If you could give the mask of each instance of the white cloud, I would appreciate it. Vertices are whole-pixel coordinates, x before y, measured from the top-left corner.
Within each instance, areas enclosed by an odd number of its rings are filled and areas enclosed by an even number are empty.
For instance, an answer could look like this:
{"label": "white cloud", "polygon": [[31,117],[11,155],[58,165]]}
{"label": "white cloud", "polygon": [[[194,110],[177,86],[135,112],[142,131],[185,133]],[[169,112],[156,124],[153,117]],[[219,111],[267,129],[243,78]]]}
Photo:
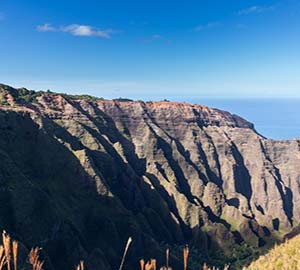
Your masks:
{"label": "white cloud", "polygon": [[42,25],[37,26],[37,30],[40,32],[63,32],[68,33],[74,36],[89,37],[93,37],[91,36],[104,38],[108,39],[111,38],[112,34],[117,32],[117,31],[110,29],[104,29],[106,30],[99,29],[89,25],[85,25],[73,24],[65,26],[55,27],[50,24],[47,23]]}
{"label": "white cloud", "polygon": [[143,42],[148,43],[155,41],[159,41],[159,40],[164,42],[168,44],[170,44],[173,42],[169,39],[168,39],[165,37],[159,34],[153,34],[152,36],[143,40]]}
{"label": "white cloud", "polygon": [[276,7],[272,6],[267,7],[259,6],[253,6],[249,7],[243,10],[241,10],[236,14],[241,15],[245,15],[262,13],[263,12],[272,10]]}
{"label": "white cloud", "polygon": [[115,32],[111,29],[103,30],[97,29],[91,26],[87,25],[81,25],[73,24],[62,28],[62,31],[67,32],[75,36],[95,36],[105,38],[111,38],[111,34]]}
{"label": "white cloud", "polygon": [[47,24],[37,26],[37,30],[40,32],[54,32],[58,30],[56,28],[51,26],[50,24],[46,23]]}
{"label": "white cloud", "polygon": [[199,25],[193,29],[196,33],[197,32],[207,29],[215,28],[223,25],[221,24],[223,23],[217,22],[210,22],[210,23],[203,25]]}

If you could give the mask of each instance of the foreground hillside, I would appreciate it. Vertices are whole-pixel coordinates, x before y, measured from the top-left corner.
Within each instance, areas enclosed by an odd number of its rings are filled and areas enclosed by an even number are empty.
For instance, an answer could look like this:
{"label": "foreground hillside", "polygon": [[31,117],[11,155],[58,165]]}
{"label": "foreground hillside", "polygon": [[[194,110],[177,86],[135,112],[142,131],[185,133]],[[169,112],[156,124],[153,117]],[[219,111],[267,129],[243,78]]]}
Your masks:
{"label": "foreground hillside", "polygon": [[274,270],[272,269],[281,270],[295,270],[300,269],[300,248],[299,250],[300,242],[300,236],[296,236],[295,238],[291,239],[280,245],[276,246],[272,249],[265,255],[262,256],[257,260],[249,265],[246,269],[269,270]]}
{"label": "foreground hillside", "polygon": [[138,259],[156,257],[161,266],[166,245],[171,246],[173,251],[171,261],[174,266],[181,266],[181,246],[187,243],[191,246],[191,261],[198,267],[200,262],[210,260],[214,263],[243,262],[257,253],[260,248],[266,248],[298,226],[300,217],[300,173],[298,169],[300,158],[299,140],[275,141],[266,139],[257,133],[252,124],[241,118],[226,112],[204,106],[169,102],[141,102],[104,100],[86,96],[73,96],[44,92],[36,92],[0,85],[0,201],[0,229],[5,229],[27,247],[42,246],[47,260],[44,266],[48,269],[71,269],[81,258],[89,263],[88,269],[116,269],[124,246],[130,235],[134,239],[127,261],[128,265],[138,267]]}

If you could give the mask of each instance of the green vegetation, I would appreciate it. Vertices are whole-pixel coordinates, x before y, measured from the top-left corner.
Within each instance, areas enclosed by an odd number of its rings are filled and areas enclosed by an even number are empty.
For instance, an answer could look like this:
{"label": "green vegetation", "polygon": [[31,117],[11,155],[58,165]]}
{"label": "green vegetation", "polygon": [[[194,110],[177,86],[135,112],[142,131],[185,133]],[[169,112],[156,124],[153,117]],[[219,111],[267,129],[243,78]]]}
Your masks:
{"label": "green vegetation", "polygon": [[74,95],[66,94],[61,95],[63,96],[70,99],[79,100],[83,100],[92,101],[103,100],[105,99],[101,97],[97,97],[85,94],[79,95]]}
{"label": "green vegetation", "polygon": [[8,105],[7,98],[6,100],[5,93],[4,92],[0,92],[0,105]]}
{"label": "green vegetation", "polygon": [[230,224],[230,230],[231,232],[238,231],[238,225],[237,220],[234,220],[234,219],[227,216],[223,214],[222,214],[220,218],[224,220]]}
{"label": "green vegetation", "polygon": [[[11,239],[10,235],[9,235],[4,231],[2,234],[2,240],[3,244],[0,247],[0,270],[14,270],[23,269],[42,270],[45,262],[41,258],[40,253],[41,249],[38,247],[32,248],[28,254],[27,258],[28,259],[24,260],[24,256],[19,257],[19,242]],[[195,249],[191,249],[186,245],[184,246],[179,246],[175,247],[172,251],[178,258],[183,257],[184,270],[191,269],[216,270],[222,270],[220,269],[228,270],[230,265],[226,264],[223,267],[218,268],[214,267],[210,267],[204,262],[195,261],[195,257],[201,258]],[[140,260],[140,270],[155,270],[159,269],[156,264],[156,259],[152,259],[147,262],[143,259]],[[125,248],[119,269],[123,269],[124,264],[130,245],[133,239],[130,237]],[[169,267],[169,256],[170,248],[166,246],[166,266],[162,266],[160,269],[164,269],[168,270],[173,268]],[[81,260],[79,264],[74,268],[77,270],[84,270],[85,266],[84,261]]]}
{"label": "green vegetation", "polygon": [[113,98],[114,101],[125,102],[133,102],[133,100],[132,99],[124,98],[120,98],[122,97],[114,99]]}
{"label": "green vegetation", "polygon": [[[184,261],[184,269],[188,269],[219,270],[237,269],[278,270],[293,270],[300,269],[300,251],[298,247],[300,243],[300,236],[298,236],[279,246],[275,246],[269,253],[261,257],[256,261],[250,264],[248,268],[242,268],[246,263],[243,259],[251,258],[254,254],[258,255],[258,252],[245,244],[237,247],[233,249],[233,257],[230,259],[233,261],[228,263],[229,259],[221,252],[212,253],[207,256],[205,256],[196,249],[181,245],[169,247],[168,245],[162,244],[162,250],[166,250],[166,266],[161,267],[160,269],[172,269],[167,267],[169,264],[169,253],[171,249],[172,255],[178,258],[182,257]],[[3,245],[0,245],[0,270],[12,270],[23,269],[26,264],[33,270],[42,270],[44,263],[40,258],[40,248],[36,247],[31,249],[29,253],[26,261],[20,261],[18,255],[19,243],[11,239],[9,235],[4,231],[2,234]],[[148,262],[141,258],[140,263],[140,270],[154,270],[159,269],[156,264],[156,259],[152,259]],[[124,253],[120,268],[121,270],[132,239],[129,237]],[[80,260],[80,263],[74,268],[80,270],[84,270],[84,262]],[[209,259],[212,255],[213,260]]]}
{"label": "green vegetation", "polygon": [[7,96],[9,94],[12,96],[17,103],[37,103],[37,98],[42,95],[61,95],[66,98],[68,99],[79,100],[83,100],[92,101],[103,100],[103,98],[101,97],[97,97],[85,94],[79,95],[63,94],[51,91],[49,89],[45,91],[41,90],[42,91],[37,91],[29,90],[25,88],[14,89],[14,88],[4,85],[0,85],[0,104],[3,105],[8,105]]}
{"label": "green vegetation", "polygon": [[16,100],[17,101],[21,102],[24,101],[30,103],[36,103],[37,101],[37,97],[41,96],[43,92],[41,91],[36,92],[36,91],[25,89],[27,88],[20,88],[19,90],[18,88],[16,95],[14,96]]}
{"label": "green vegetation", "polygon": [[244,243],[240,245],[235,245],[235,247],[233,248],[231,260],[232,260],[233,269],[239,270],[242,269],[243,266],[249,264],[252,260],[256,259],[259,255],[259,251],[258,249],[251,246],[246,243]]}
{"label": "green vegetation", "polygon": [[299,250],[300,242],[300,236],[297,236],[291,239],[280,245],[277,245],[266,254],[261,256],[254,262],[249,265],[248,268],[243,268],[246,269],[269,270],[274,270],[272,269],[281,270],[295,270],[300,269],[300,248]]}
{"label": "green vegetation", "polygon": [[15,89],[5,85],[0,85],[0,103],[3,105],[8,105],[7,96],[8,94],[11,95],[16,102],[21,103],[27,102],[28,103],[34,103],[38,101],[35,99],[43,93],[42,91],[38,91],[38,92],[24,88]]}

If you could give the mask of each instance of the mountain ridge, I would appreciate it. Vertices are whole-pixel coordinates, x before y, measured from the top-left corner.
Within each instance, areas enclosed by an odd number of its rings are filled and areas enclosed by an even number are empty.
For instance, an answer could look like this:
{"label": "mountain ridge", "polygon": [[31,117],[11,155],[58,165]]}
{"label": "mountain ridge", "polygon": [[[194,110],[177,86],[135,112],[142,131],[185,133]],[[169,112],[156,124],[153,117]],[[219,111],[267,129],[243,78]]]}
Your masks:
{"label": "mountain ridge", "polygon": [[[204,106],[170,102],[150,102],[91,99],[45,92],[39,93],[28,90],[19,90],[1,85],[0,90],[0,149],[6,165],[0,165],[0,177],[9,180],[13,171],[19,171],[13,186],[21,195],[18,202],[14,192],[7,189],[0,196],[14,198],[0,212],[0,228],[10,229],[26,243],[35,245],[42,240],[54,268],[66,269],[81,256],[93,262],[98,255],[97,264],[109,270],[116,267],[122,244],[131,233],[137,241],[129,258],[129,265],[137,265],[137,260],[143,256],[157,256],[160,263],[163,246],[162,242],[177,246],[188,242],[204,259],[215,257],[215,251],[222,251],[226,262],[239,260],[246,256],[237,251],[239,246],[244,246],[248,257],[256,250],[269,245],[295,230],[300,221],[299,200],[300,174],[297,169],[300,159],[300,140],[282,141],[268,140],[255,131],[253,124],[230,113]],[[42,216],[37,222],[43,224],[44,228],[30,229],[31,221],[21,226],[23,213],[36,218]],[[21,191],[25,186],[35,198],[24,211],[18,204],[28,204]],[[64,246],[62,253],[69,259],[65,262],[53,258],[53,247]],[[8,225],[4,220],[8,208],[13,214]],[[28,238],[25,232],[39,232],[34,241]],[[46,216],[38,212],[42,200]],[[72,240],[73,250],[68,243],[71,234]],[[179,259],[174,257],[174,264],[179,265]],[[27,187],[29,179],[33,188]],[[40,199],[39,193],[47,195]],[[5,181],[6,185],[11,185],[11,181]],[[91,263],[90,268],[97,267]]]}
{"label": "mountain ridge", "polygon": [[236,125],[236,127],[245,127],[254,128],[253,124],[238,116],[239,115],[232,114],[226,111],[215,108],[211,108],[205,105],[191,104],[186,102],[168,101],[165,100],[161,101],[152,101],[130,100],[125,98],[111,99],[105,99],[101,97],[96,97],[84,94],[82,95],[73,95],[48,91],[39,91],[29,90],[25,88],[14,88],[10,86],[4,84],[0,84],[0,90],[2,94],[2,100],[5,104],[9,104],[9,100],[13,103],[9,105],[14,105],[14,101],[16,105],[32,105],[30,101],[34,101],[34,103],[38,104],[38,98],[45,96],[52,98],[68,99],[76,101],[83,101],[83,100],[97,103],[110,104],[114,104],[118,106],[118,104],[135,105],[139,104],[154,107],[176,107],[180,108],[189,107],[193,109],[206,110],[211,112],[209,113],[219,113],[221,117],[228,118],[229,122],[233,122],[228,125]]}

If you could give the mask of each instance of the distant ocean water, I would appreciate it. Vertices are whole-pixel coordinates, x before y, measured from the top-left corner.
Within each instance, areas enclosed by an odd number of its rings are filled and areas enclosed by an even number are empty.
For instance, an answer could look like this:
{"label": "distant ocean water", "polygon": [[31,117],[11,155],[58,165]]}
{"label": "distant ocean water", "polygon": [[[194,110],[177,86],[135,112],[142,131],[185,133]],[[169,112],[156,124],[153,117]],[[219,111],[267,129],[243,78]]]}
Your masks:
{"label": "distant ocean water", "polygon": [[238,115],[253,123],[257,131],[264,136],[271,139],[282,140],[297,138],[300,138],[300,99],[227,99],[190,99],[185,101],[190,103],[201,104],[220,109],[225,110]]}

